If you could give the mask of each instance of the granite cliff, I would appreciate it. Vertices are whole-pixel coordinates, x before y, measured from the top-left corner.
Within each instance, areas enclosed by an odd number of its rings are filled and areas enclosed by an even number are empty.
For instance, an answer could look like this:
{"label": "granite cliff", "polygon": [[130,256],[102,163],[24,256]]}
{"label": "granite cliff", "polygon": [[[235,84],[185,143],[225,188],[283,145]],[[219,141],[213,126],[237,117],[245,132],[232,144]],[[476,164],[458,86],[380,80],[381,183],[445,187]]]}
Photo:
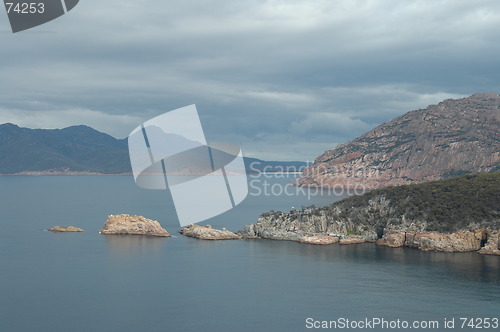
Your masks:
{"label": "granite cliff", "polygon": [[477,251],[484,254],[500,254],[500,217],[498,201],[500,203],[500,172],[463,176],[421,184],[409,185],[373,190],[363,195],[350,197],[321,208],[309,207],[298,210],[292,209],[289,213],[270,211],[262,214],[256,224],[248,225],[240,233],[243,237],[293,241],[318,244],[328,244],[338,242],[342,244],[350,244],[368,242],[375,242],[379,245],[394,247],[413,247],[418,249],[451,252]]}
{"label": "granite cliff", "polygon": [[379,126],[352,141],[325,152],[315,160],[313,164],[306,168],[297,183],[300,186],[308,186],[356,188],[371,189],[397,185],[419,183],[447,178],[459,175],[500,170],[500,95],[492,93],[479,93],[466,98],[454,100],[450,99],[424,109],[412,111]]}

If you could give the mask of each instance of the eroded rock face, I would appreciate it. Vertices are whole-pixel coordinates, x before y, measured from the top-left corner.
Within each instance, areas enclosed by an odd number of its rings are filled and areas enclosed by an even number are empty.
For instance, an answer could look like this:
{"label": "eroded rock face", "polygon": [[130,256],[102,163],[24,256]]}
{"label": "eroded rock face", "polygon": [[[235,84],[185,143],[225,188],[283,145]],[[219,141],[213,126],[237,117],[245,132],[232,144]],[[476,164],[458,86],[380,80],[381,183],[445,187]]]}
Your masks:
{"label": "eroded rock face", "polygon": [[381,246],[385,246],[394,248],[399,247],[403,247],[405,244],[406,237],[406,233],[404,232],[398,232],[400,233],[395,233],[385,234],[384,237],[376,241],[376,244]]}
{"label": "eroded rock face", "polygon": [[486,230],[482,241],[486,240],[486,244],[479,250],[480,255],[481,254],[496,255],[500,255],[500,231],[498,230],[492,231],[494,230]]}
{"label": "eroded rock face", "polygon": [[224,228],[222,230],[214,229],[210,225],[202,226],[192,224],[185,227],[178,232],[181,234],[190,237],[206,240],[227,240],[240,239],[243,237]]}
{"label": "eroded rock face", "polygon": [[377,245],[392,247],[412,247],[427,251],[431,250],[435,251],[452,252],[463,252],[478,251],[481,247],[481,243],[485,229],[480,229],[482,230],[470,231],[464,230],[448,234],[444,234],[435,232],[396,232],[385,234],[383,238],[377,241]]}
{"label": "eroded rock face", "polygon": [[84,230],[80,228],[72,226],[56,226],[49,229],[48,230],[48,231],[57,232],[84,232]]}
{"label": "eroded rock face", "polygon": [[419,249],[424,250],[429,250],[449,252],[463,252],[476,251],[480,249],[481,237],[478,233],[470,231],[462,231],[449,234],[431,233],[418,233],[414,235],[413,243],[418,246]]}
{"label": "eroded rock face", "polygon": [[[259,238],[290,241],[312,244],[356,244],[376,241],[376,245],[391,247],[411,247],[427,251],[458,252],[466,252],[477,251],[483,254],[500,255],[500,231],[494,222],[490,223],[492,228],[479,227],[475,224],[471,224],[463,229],[448,233],[443,233],[426,230],[427,223],[423,220],[406,220],[403,215],[402,220],[394,220],[390,218],[382,217],[389,225],[384,228],[379,239],[376,229],[354,223],[350,218],[337,218],[323,212],[319,213],[312,210],[305,209],[300,211],[293,211],[289,213],[277,212],[270,214],[264,214],[258,219],[257,223],[245,226],[244,230],[239,232],[243,238]],[[364,207],[359,207],[360,211],[364,211]],[[395,225],[388,222],[393,221]],[[356,209],[351,207],[351,211]]]}
{"label": "eroded rock face", "polygon": [[140,216],[124,214],[118,215],[110,215],[104,225],[99,231],[101,234],[112,235],[112,234],[119,235],[139,235],[163,237],[170,237],[171,235],[162,227],[158,221],[153,220]]}
{"label": "eroded rock face", "polygon": [[322,236],[338,237],[340,244],[350,244],[376,241],[379,245],[391,247],[412,247],[424,250],[451,252],[479,251],[486,254],[497,254],[500,249],[499,242],[500,222],[496,199],[500,193],[500,171],[487,174],[469,175],[423,184],[374,190],[360,196],[348,197],[324,207],[305,207],[300,210],[291,209],[290,212],[272,211],[262,213],[255,224],[247,225],[241,233],[242,237],[305,242],[322,242],[318,238]]}
{"label": "eroded rock face", "polygon": [[312,237],[311,241],[315,241],[313,237],[322,236],[327,236],[339,239],[346,237],[347,231],[352,231],[365,241],[373,241],[377,240],[377,232],[349,221],[337,221],[323,213],[321,214],[312,214],[307,211],[295,211],[292,213],[277,212],[273,215],[264,215],[258,218],[257,223],[245,226],[244,230],[239,232],[244,238],[260,238],[276,240],[281,240],[301,242],[305,241],[304,238]]}
{"label": "eroded rock face", "polygon": [[500,128],[500,95],[492,93],[480,93],[466,98],[454,100],[449,99],[421,110],[411,111],[389,122],[383,124],[354,140],[329,151],[318,157],[313,164],[306,168],[297,183],[301,186],[338,187],[358,189],[372,189],[398,185],[427,182],[465,173],[489,172],[500,168],[500,157],[498,135]]}

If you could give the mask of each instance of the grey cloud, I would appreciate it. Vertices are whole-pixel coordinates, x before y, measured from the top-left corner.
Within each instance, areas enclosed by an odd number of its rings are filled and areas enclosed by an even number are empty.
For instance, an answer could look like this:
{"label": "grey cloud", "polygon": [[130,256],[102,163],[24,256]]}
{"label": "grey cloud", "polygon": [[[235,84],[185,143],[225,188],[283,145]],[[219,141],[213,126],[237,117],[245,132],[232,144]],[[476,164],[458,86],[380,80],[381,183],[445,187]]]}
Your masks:
{"label": "grey cloud", "polygon": [[[500,92],[500,68],[497,58],[500,50],[496,32],[500,30],[500,4],[496,1],[313,1],[158,1],[139,2],[86,0],[65,16],[35,30],[19,34],[0,34],[3,46],[0,50],[0,123],[12,119],[35,127],[40,118],[46,126],[84,123],[108,130],[116,136],[124,137],[135,127],[134,120],[143,121],[169,110],[196,103],[208,137],[214,140],[236,141],[253,156],[300,159],[297,147],[304,147],[304,159],[322,153],[326,146],[349,140],[378,124],[410,110],[423,107],[446,98],[461,97],[479,91]],[[330,132],[330,127],[340,120],[342,127]],[[82,116],[76,116],[75,110],[86,110]]]}

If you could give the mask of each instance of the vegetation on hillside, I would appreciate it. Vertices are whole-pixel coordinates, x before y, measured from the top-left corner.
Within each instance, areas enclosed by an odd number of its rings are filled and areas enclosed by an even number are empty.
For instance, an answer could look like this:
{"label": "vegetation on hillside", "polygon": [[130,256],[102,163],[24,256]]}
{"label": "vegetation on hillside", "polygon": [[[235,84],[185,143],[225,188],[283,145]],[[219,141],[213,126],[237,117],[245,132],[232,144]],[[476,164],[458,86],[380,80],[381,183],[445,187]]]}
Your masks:
{"label": "vegetation on hillside", "polygon": [[443,180],[420,184],[385,188],[371,191],[361,196],[355,196],[348,198],[343,202],[333,203],[348,205],[355,207],[365,205],[371,200],[378,196],[382,196],[389,201],[395,215],[404,215],[406,219],[415,220],[424,219],[428,222],[427,230],[432,231],[451,231],[462,228],[471,223],[496,220],[500,219],[499,209],[500,205],[500,172],[469,175]]}
{"label": "vegetation on hillside", "polygon": [[[367,229],[371,229],[381,234],[385,226],[402,224],[404,222],[425,225],[426,231],[447,232],[453,232],[473,224],[490,227],[500,228],[500,172],[466,175],[454,178],[420,184],[391,187],[374,190],[359,196],[352,196],[325,207],[318,208],[313,206],[297,211],[292,210],[287,216],[288,219],[299,219],[305,216],[326,216],[328,222],[347,221]],[[271,211],[262,216],[275,218],[283,218],[283,213]]]}

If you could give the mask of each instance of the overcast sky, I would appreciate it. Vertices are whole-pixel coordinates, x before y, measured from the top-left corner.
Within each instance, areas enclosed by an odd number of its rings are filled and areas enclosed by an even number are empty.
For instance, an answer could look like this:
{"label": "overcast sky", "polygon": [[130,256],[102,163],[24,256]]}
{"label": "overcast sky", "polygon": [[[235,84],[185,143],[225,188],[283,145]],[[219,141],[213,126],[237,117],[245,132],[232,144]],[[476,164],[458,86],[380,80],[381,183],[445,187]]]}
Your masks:
{"label": "overcast sky", "polygon": [[79,5],[62,17],[42,26],[12,35],[5,11],[0,11],[0,123],[9,122],[32,128],[59,128],[77,124],[86,124],[122,139],[143,121],[173,109],[193,104],[197,106],[208,141],[228,141],[240,144],[246,155],[271,160],[312,160],[326,150],[356,137],[377,125],[413,109],[422,108],[448,98],[459,98],[478,92],[500,92],[500,0],[475,1],[329,0],[278,1],[152,0],[81,0]]}

